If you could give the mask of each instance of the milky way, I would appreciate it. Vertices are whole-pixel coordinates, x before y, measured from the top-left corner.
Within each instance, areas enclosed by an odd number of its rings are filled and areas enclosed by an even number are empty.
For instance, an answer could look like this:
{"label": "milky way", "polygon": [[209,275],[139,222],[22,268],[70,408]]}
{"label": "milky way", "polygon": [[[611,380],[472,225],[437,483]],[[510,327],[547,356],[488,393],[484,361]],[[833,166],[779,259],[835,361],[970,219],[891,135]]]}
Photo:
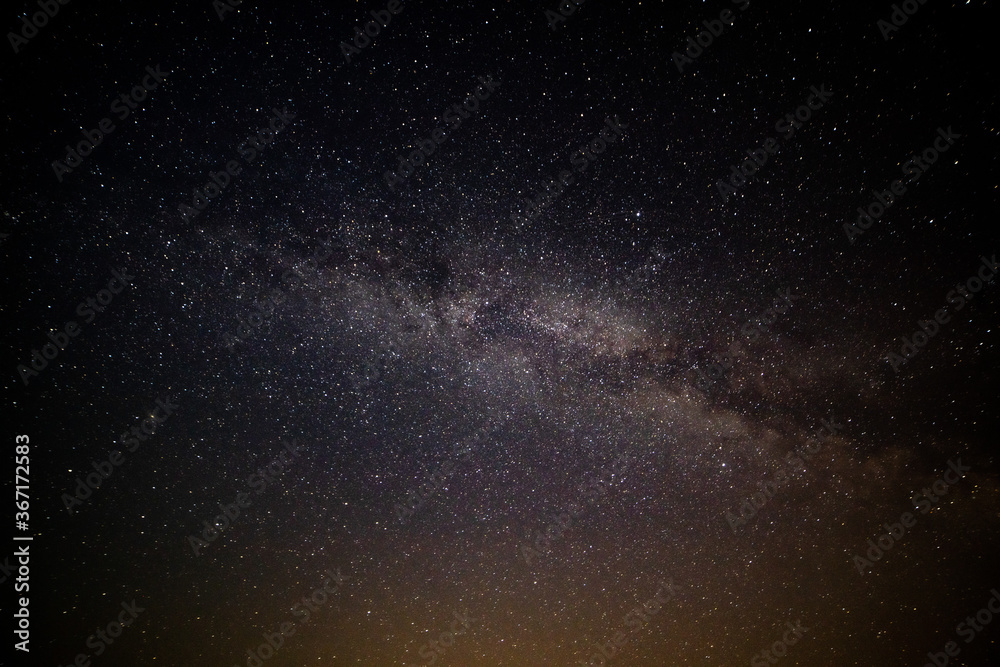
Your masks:
{"label": "milky way", "polygon": [[[876,4],[860,9],[803,3],[574,4],[430,5],[397,1],[337,7],[216,2],[170,9],[68,3],[31,31],[36,4],[7,19],[5,179],[0,245],[7,274],[10,470],[17,445],[29,439],[30,508],[12,524],[12,555],[30,543],[30,580],[12,608],[30,608],[30,639],[10,664],[273,666],[853,665],[1000,664],[1000,634],[993,620],[1000,497],[997,470],[997,97],[987,2]],[[17,584],[17,555],[2,563],[4,582]]]}

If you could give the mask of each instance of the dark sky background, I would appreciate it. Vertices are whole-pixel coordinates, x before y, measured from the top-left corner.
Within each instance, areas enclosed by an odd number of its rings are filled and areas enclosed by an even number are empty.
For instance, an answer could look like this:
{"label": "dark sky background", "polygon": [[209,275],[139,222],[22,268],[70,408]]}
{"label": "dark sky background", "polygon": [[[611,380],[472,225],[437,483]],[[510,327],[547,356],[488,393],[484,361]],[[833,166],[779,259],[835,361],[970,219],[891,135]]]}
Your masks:
{"label": "dark sky background", "polygon": [[[263,665],[535,667],[604,664],[597,647],[624,631],[628,638],[607,665],[752,665],[796,620],[808,629],[780,665],[921,665],[953,639],[962,651],[952,665],[1000,665],[1000,621],[965,643],[955,630],[1000,588],[996,280],[957,310],[945,298],[999,251],[996,17],[992,3],[928,1],[886,41],[876,23],[892,14],[892,3],[737,2],[586,2],[552,31],[545,16],[558,2],[408,3],[348,64],[339,46],[386,3],[244,2],[221,21],[209,0],[168,7],[78,0],[67,4],[15,54],[8,41],[0,70],[3,116],[0,243],[10,467],[17,433],[30,435],[30,530],[10,533],[31,536],[31,651],[8,664],[67,665],[84,652],[95,665],[248,666],[248,652],[290,620],[296,630]],[[809,97],[811,86],[825,86],[831,98],[724,204],[715,184]],[[942,127],[962,136],[853,244],[843,231]],[[169,74],[74,171],[57,181],[51,165],[156,65]],[[511,220],[610,118],[618,117],[624,132],[528,226]],[[498,87],[403,184],[391,191],[383,177],[489,75]],[[62,499],[167,397],[179,406],[71,515]],[[71,319],[83,330],[26,385],[16,369]],[[898,373],[886,357],[942,307],[952,318]],[[736,21],[680,73],[670,57],[727,8]],[[177,209],[234,158],[244,169],[191,221]],[[861,575],[854,559],[908,510],[917,523]],[[296,117],[250,165],[237,148],[285,106]],[[252,502],[196,556],[188,540],[243,491]],[[959,459],[971,470],[924,515],[910,500]],[[86,642],[132,599],[145,611],[99,656]],[[90,324],[75,309],[106,286],[114,268],[136,276]],[[735,531],[727,517],[781,470],[791,479]],[[248,478],[279,455],[283,440],[295,439],[301,453],[258,494]],[[294,606],[340,569],[344,584],[304,622]],[[664,580],[677,591],[641,628],[626,625],[630,610],[654,597]],[[787,289],[792,306],[752,341],[742,332]],[[824,423],[841,427],[803,467],[786,463]],[[300,286],[282,280],[329,241],[336,248]],[[259,299],[276,288],[282,301],[233,346]],[[457,613],[473,618],[444,653],[429,650]],[[578,518],[547,544],[535,538],[572,507]],[[731,367],[709,384],[698,378],[732,349]],[[38,6],[20,2],[6,10],[5,32]],[[398,508],[422,488],[428,497],[403,521]],[[12,625],[13,577],[6,578],[3,618]]]}

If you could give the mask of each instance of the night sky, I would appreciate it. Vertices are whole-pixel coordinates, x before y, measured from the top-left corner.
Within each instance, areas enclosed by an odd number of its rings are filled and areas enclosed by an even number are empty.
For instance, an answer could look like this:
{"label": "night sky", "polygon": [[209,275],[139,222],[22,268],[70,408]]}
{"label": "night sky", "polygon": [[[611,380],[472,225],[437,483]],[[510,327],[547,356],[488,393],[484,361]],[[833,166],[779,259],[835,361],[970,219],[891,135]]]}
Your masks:
{"label": "night sky", "polygon": [[[1000,514],[997,438],[1000,177],[995,2],[845,3],[712,0],[708,2],[272,3],[200,0],[169,8],[122,2],[38,2],[18,2],[4,14],[1,261],[5,269],[7,497],[14,497],[16,453],[31,459],[24,526],[12,503],[1,578],[10,665],[269,667],[315,665],[474,667],[736,665],[1000,665]],[[30,653],[14,650],[19,597],[29,597]],[[30,589],[16,594],[17,550],[30,547]]]}

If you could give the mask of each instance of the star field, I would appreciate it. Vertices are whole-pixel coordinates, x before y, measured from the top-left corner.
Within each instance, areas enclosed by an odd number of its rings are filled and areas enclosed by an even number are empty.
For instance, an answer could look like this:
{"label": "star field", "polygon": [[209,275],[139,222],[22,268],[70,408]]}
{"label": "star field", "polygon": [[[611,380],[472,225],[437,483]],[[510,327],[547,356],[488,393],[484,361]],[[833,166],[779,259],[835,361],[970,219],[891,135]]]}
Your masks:
{"label": "star field", "polygon": [[[999,585],[998,547],[996,280],[998,104],[990,2],[926,2],[897,27],[892,3],[854,7],[797,2],[427,4],[398,2],[273,5],[205,1],[181,8],[69,3],[6,57],[0,256],[4,264],[11,469],[15,434],[30,436],[31,644],[12,664],[175,665],[539,666],[614,665],[922,665],[956,641],[958,665],[1000,665],[1000,623],[975,618]],[[68,156],[108,116],[116,124],[87,155]],[[6,19],[13,34],[38,5],[25,3]]]}

